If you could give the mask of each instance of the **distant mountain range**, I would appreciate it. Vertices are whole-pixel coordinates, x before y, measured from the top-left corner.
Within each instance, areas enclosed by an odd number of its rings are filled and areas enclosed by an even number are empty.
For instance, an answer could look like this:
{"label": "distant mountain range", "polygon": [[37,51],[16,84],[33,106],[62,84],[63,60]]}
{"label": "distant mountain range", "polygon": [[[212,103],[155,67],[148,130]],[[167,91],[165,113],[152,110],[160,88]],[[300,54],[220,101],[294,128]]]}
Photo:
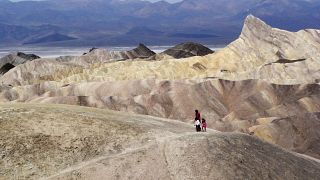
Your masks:
{"label": "distant mountain range", "polygon": [[128,0],[124,1],[116,0],[57,0],[13,2],[6,0],[0,0],[0,45],[38,44],[54,46],[113,45],[132,45],[141,42],[151,45],[161,45],[177,43],[185,41],[194,41],[207,44],[225,44],[235,39],[240,33],[244,19],[248,14],[252,14],[262,19],[273,26],[293,31],[304,28],[320,28],[320,0],[205,0],[186,0],[173,4],[162,1],[154,3],[137,0]]}

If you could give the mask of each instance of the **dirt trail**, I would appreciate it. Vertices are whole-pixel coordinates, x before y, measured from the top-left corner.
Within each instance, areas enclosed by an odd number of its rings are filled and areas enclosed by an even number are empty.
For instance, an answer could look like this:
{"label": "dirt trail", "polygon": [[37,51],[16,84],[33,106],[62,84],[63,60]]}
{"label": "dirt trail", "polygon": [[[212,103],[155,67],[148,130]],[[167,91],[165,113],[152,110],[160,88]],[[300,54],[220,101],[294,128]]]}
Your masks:
{"label": "dirt trail", "polygon": [[[189,135],[199,135],[199,133],[186,132],[186,133],[179,134],[173,135],[169,135],[162,137],[157,137],[157,139],[146,143],[146,144],[140,147],[136,148],[128,148],[121,152],[121,153],[109,155],[106,155],[95,158],[88,161],[84,162],[81,163],[68,168],[56,174],[49,177],[43,178],[44,179],[54,179],[64,175],[65,174],[82,169],[86,167],[91,166],[105,159],[117,158],[117,157],[143,150],[145,150],[155,145],[160,144],[166,141],[170,141],[170,139],[172,139],[177,138]],[[209,130],[211,133],[216,131],[213,130]]]}

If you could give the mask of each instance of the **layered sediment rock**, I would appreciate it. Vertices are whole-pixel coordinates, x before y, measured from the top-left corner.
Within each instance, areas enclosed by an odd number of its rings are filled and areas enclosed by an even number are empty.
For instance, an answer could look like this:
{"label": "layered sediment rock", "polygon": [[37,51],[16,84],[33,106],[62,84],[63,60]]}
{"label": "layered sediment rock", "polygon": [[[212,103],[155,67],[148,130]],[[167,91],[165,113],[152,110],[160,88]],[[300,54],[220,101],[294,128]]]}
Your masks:
{"label": "layered sediment rock", "polygon": [[319,137],[320,133],[318,130],[320,127],[320,114],[318,111],[317,113],[297,114],[299,115],[284,118],[274,117],[263,118],[257,119],[258,125],[248,129],[258,137],[267,141],[274,144],[278,144],[285,148],[301,153],[303,153],[320,159],[319,153],[320,151],[320,144]]}

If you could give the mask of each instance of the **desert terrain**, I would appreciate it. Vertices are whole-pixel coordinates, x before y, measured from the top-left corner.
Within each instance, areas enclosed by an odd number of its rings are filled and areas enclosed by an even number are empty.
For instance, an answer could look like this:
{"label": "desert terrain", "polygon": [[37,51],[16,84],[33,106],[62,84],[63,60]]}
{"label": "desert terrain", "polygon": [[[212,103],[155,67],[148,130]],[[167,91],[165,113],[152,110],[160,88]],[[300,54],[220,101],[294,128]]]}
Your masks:
{"label": "desert terrain", "polygon": [[62,105],[32,104],[1,104],[1,137],[1,162],[0,171],[1,179],[106,179],[166,179],[311,179],[318,179],[320,170],[320,164],[319,160],[297,154],[262,141],[252,136],[235,133],[222,133],[210,129],[205,133],[196,133],[193,126],[182,122],[148,116],[137,115],[101,109],[76,106]]}
{"label": "desert terrain", "polygon": [[[315,179],[319,178],[320,140],[320,30],[309,29],[292,32],[274,28],[250,14],[246,19],[239,38],[221,50],[214,52],[200,44],[192,43],[180,44],[161,53],[156,54],[143,44],[129,51],[112,51],[94,48],[80,56],[67,56],[56,58],[42,58],[32,55],[17,53],[1,58],[0,93],[1,152],[2,156],[0,175],[4,179],[104,179],[108,177],[112,179]],[[195,108],[200,110],[202,116],[207,120],[209,129],[208,133],[196,133],[193,126]]]}

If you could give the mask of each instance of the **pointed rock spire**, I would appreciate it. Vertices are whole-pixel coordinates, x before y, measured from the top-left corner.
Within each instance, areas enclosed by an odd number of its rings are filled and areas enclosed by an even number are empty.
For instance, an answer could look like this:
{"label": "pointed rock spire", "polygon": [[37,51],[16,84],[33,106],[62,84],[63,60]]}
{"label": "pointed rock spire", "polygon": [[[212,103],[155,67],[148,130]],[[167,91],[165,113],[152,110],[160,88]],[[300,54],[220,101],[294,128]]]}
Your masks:
{"label": "pointed rock spire", "polygon": [[258,36],[269,34],[272,29],[273,28],[260,19],[252,15],[248,15],[246,19],[245,20],[243,28],[241,34],[241,36],[251,37],[252,35],[256,36],[260,37]]}

